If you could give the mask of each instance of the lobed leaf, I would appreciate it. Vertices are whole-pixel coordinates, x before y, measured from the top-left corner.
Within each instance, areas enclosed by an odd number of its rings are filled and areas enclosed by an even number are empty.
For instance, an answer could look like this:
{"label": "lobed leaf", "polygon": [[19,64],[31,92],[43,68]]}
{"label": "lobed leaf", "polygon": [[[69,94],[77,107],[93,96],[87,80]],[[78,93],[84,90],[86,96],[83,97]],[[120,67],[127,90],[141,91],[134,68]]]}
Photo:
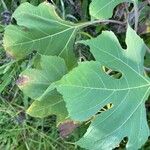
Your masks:
{"label": "lobed leaf", "polygon": [[27,112],[32,116],[37,117],[43,117],[47,116],[51,114],[56,114],[58,117],[58,122],[63,120],[65,119],[67,115],[67,111],[65,107],[65,103],[62,98],[62,96],[55,90],[55,82],[61,79],[63,75],[67,73],[67,69],[65,63],[63,59],[55,56],[47,56],[41,55],[41,59],[40,63],[41,67],[37,69],[38,68],[31,69],[27,69],[21,73],[20,77],[17,82],[19,87],[24,93],[26,95],[35,100],[29,108]]}
{"label": "lobed leaf", "polygon": [[68,67],[70,68],[75,64],[76,60],[73,51],[73,46],[77,29],[77,27],[72,23],[61,19],[56,12],[54,6],[48,3],[44,2],[45,3],[42,3],[38,6],[34,6],[28,3],[24,3],[19,6],[13,14],[12,17],[16,20],[17,24],[18,25],[10,25],[5,29],[4,40],[4,47],[7,52],[8,53],[13,57],[16,59],[20,59],[31,53],[33,51],[38,51],[38,53],[45,55],[56,55],[64,58]]}
{"label": "lobed leaf", "polygon": [[93,19],[108,19],[112,17],[114,8],[119,4],[125,2],[133,2],[138,0],[92,0],[91,4],[90,5],[90,14]]}
{"label": "lobed leaf", "polygon": [[[86,62],[79,64],[79,66],[69,73],[62,78],[57,86],[57,90],[62,94],[70,117],[74,120],[79,121],[84,121],[88,120],[95,115],[95,117],[92,122],[84,136],[76,143],[84,148],[88,149],[97,150],[103,149],[104,150],[110,150],[116,147],[122,141],[124,137],[128,137],[128,142],[126,146],[128,150],[135,150],[141,147],[145,143],[148,138],[149,134],[149,128],[147,124],[145,105],[145,102],[150,93],[150,79],[144,76],[144,70],[143,63],[145,52],[145,46],[143,40],[136,34],[134,30],[129,26],[127,31],[126,38],[127,49],[126,50],[121,47],[116,37],[113,33],[109,31],[105,31],[99,36],[97,38],[85,41],[80,42],[89,46],[92,53],[97,61]],[[103,70],[103,66],[119,72],[122,74],[121,78],[115,78],[109,75]],[[110,103],[114,105],[112,108],[104,112],[97,114],[103,107]]]}
{"label": "lobed leaf", "polygon": [[63,122],[66,118],[68,114],[67,109],[66,111],[65,103],[61,95],[55,90],[51,92],[52,93],[40,101],[36,100],[34,101],[28,109],[27,112],[30,116],[43,118],[48,116],[51,115],[56,115],[57,117],[57,123]]}

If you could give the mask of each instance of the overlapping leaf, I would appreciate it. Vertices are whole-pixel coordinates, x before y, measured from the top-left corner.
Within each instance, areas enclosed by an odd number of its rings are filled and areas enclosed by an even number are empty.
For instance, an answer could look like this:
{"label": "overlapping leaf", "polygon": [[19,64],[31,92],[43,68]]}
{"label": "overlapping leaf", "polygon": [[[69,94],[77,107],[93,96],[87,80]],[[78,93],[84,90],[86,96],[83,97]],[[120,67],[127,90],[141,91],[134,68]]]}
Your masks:
{"label": "overlapping leaf", "polygon": [[45,96],[41,101],[37,100],[34,101],[28,109],[27,112],[30,116],[43,118],[44,117],[51,115],[56,115],[57,117],[57,123],[63,122],[66,118],[68,114],[67,110],[66,109],[64,101],[61,95],[55,90],[52,90],[50,94]]}
{"label": "overlapping leaf", "polygon": [[19,6],[14,13],[12,17],[16,19],[17,25],[10,25],[6,28],[4,38],[4,46],[7,52],[8,53],[13,57],[17,59],[23,58],[34,50],[38,51],[40,54],[49,55],[57,55],[64,58],[68,67],[72,67],[75,63],[75,57],[73,51],[73,45],[77,28],[73,23],[66,21],[62,20],[57,14],[55,10],[54,6],[48,3],[44,2],[45,3],[41,3],[38,7],[32,5],[28,3],[24,3]]}
{"label": "overlapping leaf", "polygon": [[[67,75],[64,76],[59,83],[57,89],[62,94],[66,104],[69,113],[69,117],[75,120],[80,121],[84,121],[89,119],[96,114],[95,118],[92,122],[86,133],[77,143],[79,145],[84,148],[95,150],[110,150],[116,147],[121,141],[124,137],[128,137],[128,142],[126,148],[130,150],[136,150],[142,146],[146,141],[149,135],[149,129],[147,124],[145,106],[145,102],[147,98],[150,93],[150,81],[148,77],[143,76],[144,72],[143,61],[144,59],[145,49],[143,40],[129,27],[128,28],[126,38],[127,49],[125,50],[121,47],[115,35],[111,32],[105,31],[99,36],[97,38],[80,42],[86,45],[90,46],[90,49],[96,60],[94,61],[82,63],[76,68]],[[118,71],[123,75],[119,80],[105,73],[102,66]],[[113,108],[110,109],[98,115],[97,112],[109,103],[113,103]]]}
{"label": "overlapping leaf", "polygon": [[61,79],[63,75],[67,73],[67,69],[65,63],[63,59],[55,56],[46,56],[42,55],[41,58],[41,63],[40,61],[41,68],[39,69],[27,69],[23,72],[22,72],[18,81],[18,85],[20,89],[24,92],[24,94],[35,100],[28,110],[28,113],[32,116],[39,117],[43,117],[47,116],[51,114],[56,114],[58,117],[58,121],[62,121],[66,117],[67,113],[64,102],[61,95],[55,90],[53,84],[57,81]]}
{"label": "overlapping leaf", "polygon": [[138,1],[136,0],[92,0],[91,4],[90,5],[90,15],[91,15],[93,19],[106,19],[110,18],[113,14],[113,11],[116,6],[121,3],[125,2],[129,2]]}

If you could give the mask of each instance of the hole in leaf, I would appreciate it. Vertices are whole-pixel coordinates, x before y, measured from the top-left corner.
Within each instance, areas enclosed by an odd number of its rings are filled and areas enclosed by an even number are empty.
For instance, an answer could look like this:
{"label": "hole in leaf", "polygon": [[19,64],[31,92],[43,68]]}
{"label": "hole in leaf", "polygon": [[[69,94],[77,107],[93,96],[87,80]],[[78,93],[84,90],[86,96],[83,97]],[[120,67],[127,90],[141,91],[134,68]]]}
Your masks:
{"label": "hole in leaf", "polygon": [[112,108],[113,108],[113,104],[111,103],[109,103],[103,107],[94,115],[88,120],[84,123],[87,125],[90,125],[91,121],[93,121],[95,119],[96,115],[102,114],[101,113],[106,111]]}
{"label": "hole in leaf", "polygon": [[108,75],[116,79],[120,79],[122,77],[122,73],[118,71],[110,69],[110,68],[103,66],[103,71]]}
{"label": "hole in leaf", "polygon": [[124,137],[123,139],[117,147],[113,149],[116,150],[125,149],[126,147],[126,145],[128,141],[128,137]]}
{"label": "hole in leaf", "polygon": [[113,108],[113,104],[111,103],[110,103],[106,105],[97,112],[96,115],[97,115],[112,108]]}

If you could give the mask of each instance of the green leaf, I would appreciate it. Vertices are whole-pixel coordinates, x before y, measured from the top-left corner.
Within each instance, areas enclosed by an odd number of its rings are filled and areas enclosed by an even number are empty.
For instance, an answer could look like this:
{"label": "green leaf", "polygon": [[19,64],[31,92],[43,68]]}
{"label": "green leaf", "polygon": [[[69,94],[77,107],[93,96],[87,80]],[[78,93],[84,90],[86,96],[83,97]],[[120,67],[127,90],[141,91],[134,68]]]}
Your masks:
{"label": "green leaf", "polygon": [[[136,150],[144,144],[148,138],[149,134],[149,129],[147,123],[146,117],[145,102],[150,93],[150,79],[144,76],[144,70],[143,63],[145,51],[145,45],[143,41],[135,32],[135,31],[128,27],[126,38],[127,49],[125,50],[121,47],[116,36],[112,32],[108,31],[103,32],[101,35],[94,39],[89,40],[80,42],[89,46],[92,53],[95,57],[96,61],[82,63],[76,68],[68,74],[62,78],[57,86],[58,91],[62,94],[65,101],[67,109],[69,113],[69,117],[77,121],[85,121],[89,119],[93,116],[95,116],[85,135],[76,143],[84,148],[88,149],[97,150],[103,149],[104,150],[109,150],[114,148],[121,142],[124,137],[128,137],[128,142],[126,146],[127,150]],[[119,72],[122,74],[122,78],[117,79],[109,75],[103,70],[103,66]],[[114,104],[112,108],[104,112],[97,114],[104,106],[111,103]]]}
{"label": "green leaf", "polygon": [[0,24],[0,32],[3,32],[4,30],[4,26]]}
{"label": "green leaf", "polygon": [[49,55],[56,55],[64,58],[68,67],[70,68],[75,64],[76,60],[73,51],[73,46],[77,29],[76,25],[70,22],[62,20],[58,15],[55,10],[54,6],[48,3],[44,2],[45,3],[41,3],[38,7],[32,5],[28,3],[24,3],[19,6],[16,10],[12,16],[16,20],[17,24],[18,25],[10,25],[5,29],[4,40],[4,45],[5,49],[12,57],[16,59],[20,59],[31,53],[34,50],[38,51],[40,54]]}
{"label": "green leaf", "polygon": [[63,75],[64,75],[67,73],[67,69],[64,60],[56,56],[46,56],[42,55],[41,57],[41,61],[40,62],[41,68],[35,69],[36,68],[28,69],[27,69],[20,74],[20,77],[17,82],[20,89],[28,96],[33,99],[39,99],[44,93],[47,89],[52,89],[48,91],[50,91],[54,89],[53,83],[61,79]]}
{"label": "green leaf", "polygon": [[21,73],[20,77],[17,82],[17,83],[19,87],[24,93],[26,95],[35,100],[36,100],[30,107],[28,111],[28,112],[31,116],[40,117],[44,117],[49,115],[50,114],[54,114],[58,115],[58,117],[59,121],[66,118],[67,111],[65,107],[65,104],[62,98],[59,93],[54,90],[55,86],[54,87],[55,82],[61,79],[63,75],[67,73],[67,69],[65,63],[63,59],[55,56],[46,56],[42,55],[40,63],[41,67],[40,68],[32,69],[27,69]]}
{"label": "green leaf", "polygon": [[57,122],[59,123],[65,120],[68,114],[67,109],[66,111],[65,103],[62,97],[58,92],[54,90],[55,91],[52,91],[51,95],[48,95],[50,96],[44,98],[44,99],[41,100],[43,101],[34,101],[28,109],[27,112],[30,116],[43,118],[44,117],[51,115],[57,115]]}
{"label": "green leaf", "polygon": [[[16,73],[16,67],[13,68],[13,69],[9,67],[7,68],[6,66],[5,70],[2,66],[2,69],[0,66],[0,74],[4,76],[1,76],[1,80],[0,83],[1,81],[0,86],[0,93],[2,93],[9,84],[10,84],[14,77]],[[4,73],[5,73],[4,75],[3,73]]]}
{"label": "green leaf", "polygon": [[90,5],[90,15],[91,15],[93,19],[106,19],[111,18],[112,14],[113,16],[113,11],[116,6],[121,3],[126,2],[131,2],[136,0],[92,0],[91,4]]}

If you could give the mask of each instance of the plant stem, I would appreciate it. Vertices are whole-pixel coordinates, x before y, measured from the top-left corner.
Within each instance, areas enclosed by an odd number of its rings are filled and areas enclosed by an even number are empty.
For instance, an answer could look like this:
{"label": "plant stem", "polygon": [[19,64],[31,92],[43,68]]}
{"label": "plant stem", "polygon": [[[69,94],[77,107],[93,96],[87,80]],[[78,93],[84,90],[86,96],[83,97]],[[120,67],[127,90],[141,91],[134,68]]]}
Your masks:
{"label": "plant stem", "polygon": [[91,21],[83,23],[81,23],[78,25],[76,26],[79,27],[84,28],[85,27],[96,24],[101,23],[112,23],[116,24],[125,25],[126,23],[127,22],[123,22],[114,20],[94,20],[96,21]]}
{"label": "plant stem", "polygon": [[134,9],[135,23],[134,28],[137,33],[138,27],[139,16],[138,9],[138,3],[137,5],[136,1],[134,1]]}

